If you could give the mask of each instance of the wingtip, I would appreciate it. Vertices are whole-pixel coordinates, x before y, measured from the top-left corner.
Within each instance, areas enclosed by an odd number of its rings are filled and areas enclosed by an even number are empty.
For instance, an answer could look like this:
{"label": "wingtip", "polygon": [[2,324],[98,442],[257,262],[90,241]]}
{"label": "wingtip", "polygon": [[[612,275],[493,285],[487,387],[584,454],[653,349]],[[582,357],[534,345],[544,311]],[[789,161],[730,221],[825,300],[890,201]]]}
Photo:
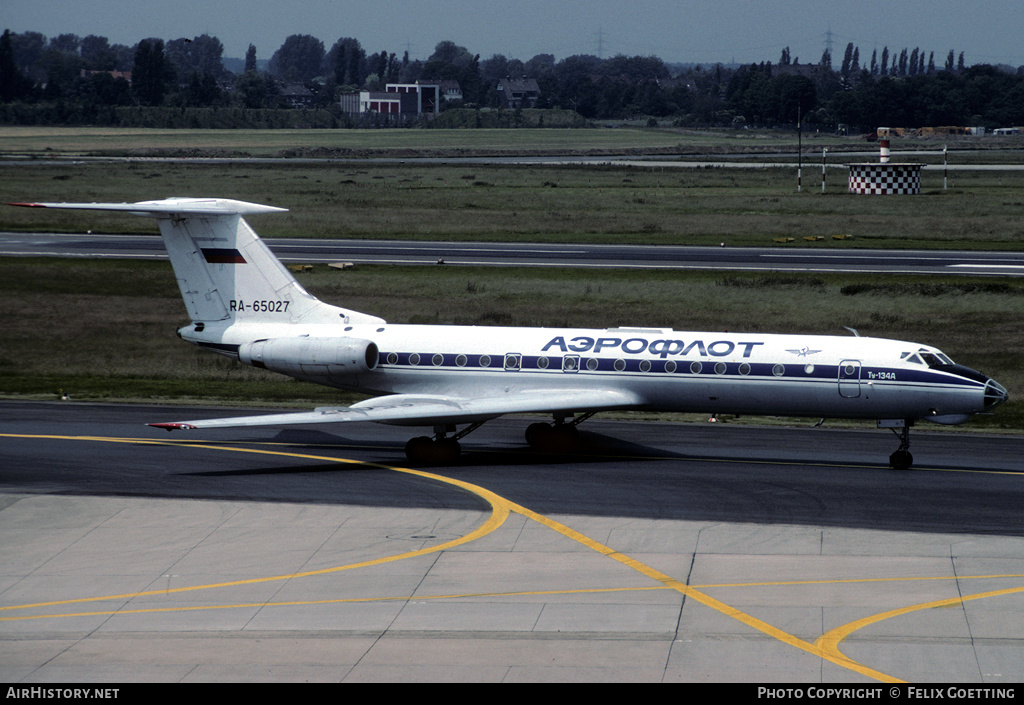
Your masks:
{"label": "wingtip", "polygon": [[41,208],[45,208],[46,204],[27,202],[11,202],[6,205],[20,207]]}
{"label": "wingtip", "polygon": [[160,428],[168,431],[169,432],[176,430],[189,429],[194,429],[198,427],[190,424],[178,422],[173,422],[171,423],[149,423],[148,425],[155,428]]}

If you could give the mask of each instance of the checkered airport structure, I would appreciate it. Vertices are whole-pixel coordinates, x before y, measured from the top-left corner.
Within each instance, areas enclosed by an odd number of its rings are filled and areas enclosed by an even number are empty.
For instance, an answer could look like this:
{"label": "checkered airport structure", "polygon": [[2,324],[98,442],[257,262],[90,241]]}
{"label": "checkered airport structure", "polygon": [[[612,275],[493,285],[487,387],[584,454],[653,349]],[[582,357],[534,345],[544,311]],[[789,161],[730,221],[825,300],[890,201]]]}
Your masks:
{"label": "checkered airport structure", "polygon": [[869,194],[920,194],[920,189],[922,164],[902,163],[863,163],[861,164],[849,164],[849,189],[850,193]]}

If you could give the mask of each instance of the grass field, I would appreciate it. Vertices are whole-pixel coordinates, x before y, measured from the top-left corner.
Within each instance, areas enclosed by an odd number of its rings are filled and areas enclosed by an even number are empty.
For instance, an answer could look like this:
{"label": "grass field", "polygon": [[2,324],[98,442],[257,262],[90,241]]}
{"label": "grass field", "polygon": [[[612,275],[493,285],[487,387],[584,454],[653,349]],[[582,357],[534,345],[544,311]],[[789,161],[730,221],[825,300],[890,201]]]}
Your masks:
{"label": "grass field", "polygon": [[[1024,245],[1024,172],[957,171],[943,190],[941,172],[925,172],[922,196],[868,197],[847,194],[844,173],[832,171],[823,196],[809,164],[800,194],[791,169],[658,168],[593,166],[520,166],[285,160],[268,163],[189,164],[163,161],[56,162],[39,155],[197,150],[239,154],[324,153],[483,153],[616,151],[622,153],[685,149],[738,152],[789,145],[792,135],[686,133],[668,130],[119,131],[0,128],[0,156],[31,153],[40,159],[0,159],[0,202],[35,200],[130,201],[178,195],[214,195],[287,207],[290,213],[251,219],[262,235],[472,240],[680,244],[1021,250]],[[1011,401],[994,416],[977,419],[970,427],[1024,431],[1024,282],[1019,280],[884,276],[750,276],[701,273],[366,267],[342,273],[322,267],[301,276],[305,286],[327,300],[397,322],[569,326],[650,325],[685,329],[842,334],[845,325],[870,335],[934,344],[962,363],[983,370],[1010,388]],[[0,259],[0,394],[52,398],[62,389],[77,398],[309,405],[350,401],[327,389],[291,382],[205,353],[179,341],[172,331],[187,322],[170,266],[158,263]],[[156,232],[152,222],[111,214],[0,208],[0,230]],[[1013,161],[1015,152],[1003,150],[995,161]]]}
{"label": "grass field", "polygon": [[[837,158],[849,151],[876,152],[878,143],[865,141],[862,135],[844,136],[805,130],[799,140],[794,130],[698,130],[670,127],[648,128],[604,123],[587,129],[182,129],[0,126],[0,158],[15,156],[42,158],[58,156],[87,156],[334,157],[341,158],[362,157],[572,155],[728,155],[737,157],[773,154],[782,151],[793,153],[801,141],[809,164],[817,162],[824,147]],[[988,137],[945,136],[890,138],[893,154],[914,153],[913,161],[942,164],[944,148],[948,147],[948,163],[1021,163],[1024,136]]]}
{"label": "grass field", "polygon": [[[186,130],[130,128],[73,128],[0,126],[0,155],[94,155],[166,155],[207,153],[213,156],[243,155],[265,157],[306,153],[340,156],[464,155],[557,154],[613,153],[620,154],[689,152],[695,149],[706,151],[728,147],[729,151],[742,152],[796,145],[796,134],[791,132],[702,132],[668,129],[482,129],[460,130],[385,129],[335,130]],[[828,145],[864,145],[854,138],[828,138]]]}
{"label": "grass field", "polygon": [[[832,173],[826,195],[808,185],[798,194],[793,171],[781,168],[747,169],[705,168],[665,169],[588,166],[505,166],[430,164],[317,163],[231,164],[131,163],[13,164],[0,162],[0,202],[39,201],[133,201],[172,196],[214,195],[286,207],[290,213],[255,219],[259,232],[265,236],[336,237],[569,242],[580,240],[615,243],[773,246],[776,239],[791,237],[802,246],[806,237],[825,237],[816,247],[1020,249],[1024,240],[1024,172],[956,172],[949,189],[943,191],[941,173],[926,172],[923,195],[912,197],[875,197],[848,194],[843,174]],[[153,224],[120,215],[0,208],[0,230],[154,232]]]}

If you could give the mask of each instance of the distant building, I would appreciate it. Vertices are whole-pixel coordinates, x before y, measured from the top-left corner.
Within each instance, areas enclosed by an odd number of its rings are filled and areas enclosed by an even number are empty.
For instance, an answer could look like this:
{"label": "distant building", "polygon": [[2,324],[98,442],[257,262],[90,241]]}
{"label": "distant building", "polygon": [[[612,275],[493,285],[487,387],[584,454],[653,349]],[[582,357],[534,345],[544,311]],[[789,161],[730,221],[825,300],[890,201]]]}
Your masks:
{"label": "distant building", "polygon": [[878,127],[876,131],[877,138],[900,137],[906,137],[915,136],[918,134],[918,130],[913,128],[893,127]]}
{"label": "distant building", "polygon": [[525,78],[519,79],[506,78],[499,80],[496,88],[503,107],[510,108],[532,108],[536,106],[540,96],[540,89],[536,79]]}
{"label": "distant building", "polygon": [[407,113],[415,102],[415,96],[396,93],[391,93],[380,91],[360,91],[362,92],[340,95],[340,105],[343,111],[350,114],[368,114],[372,113],[384,115],[400,115],[403,111],[403,97]]}
{"label": "distant building", "polygon": [[455,80],[442,80],[437,83],[440,86],[442,99],[446,101],[463,101],[463,93],[460,84]]}
{"label": "distant building", "polygon": [[315,96],[311,90],[300,84],[284,85],[280,94],[283,100],[285,100],[290,108],[301,108],[303,109],[313,107]]}
{"label": "distant building", "polygon": [[440,99],[444,102],[454,102],[463,100],[463,93],[460,85],[458,81],[451,79],[435,79],[431,80],[425,79],[419,79],[416,83],[420,85],[435,85],[439,87],[440,91]]}
{"label": "distant building", "polygon": [[419,115],[435,115],[440,112],[441,90],[439,83],[433,82],[418,81],[413,84],[386,84],[386,93],[408,93],[417,95],[417,101],[415,113]]}
{"label": "distant building", "polygon": [[386,84],[386,91],[362,91],[358,93],[343,94],[340,99],[340,107],[346,114],[363,115],[373,114],[387,116],[397,119],[417,118],[423,116],[430,118],[440,112],[440,85],[417,82],[413,84]]}
{"label": "distant building", "polygon": [[918,133],[923,136],[950,135],[985,135],[985,127],[943,126],[935,127],[921,127]]}
{"label": "distant building", "polygon": [[985,134],[985,128],[981,126],[974,127],[956,126],[939,126],[935,127],[910,128],[894,127],[880,127],[876,129],[877,138],[957,135],[971,135],[976,136]]}

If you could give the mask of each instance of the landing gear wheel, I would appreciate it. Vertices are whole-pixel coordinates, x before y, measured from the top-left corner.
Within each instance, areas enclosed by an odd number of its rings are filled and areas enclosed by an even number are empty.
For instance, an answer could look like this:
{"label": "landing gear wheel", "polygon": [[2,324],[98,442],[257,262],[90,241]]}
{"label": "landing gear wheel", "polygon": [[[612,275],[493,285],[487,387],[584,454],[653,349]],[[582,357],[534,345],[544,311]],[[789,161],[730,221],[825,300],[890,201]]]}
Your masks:
{"label": "landing gear wheel", "polygon": [[424,462],[424,460],[429,454],[434,441],[428,436],[420,436],[410,439],[405,446],[405,453],[408,460],[414,463]]}
{"label": "landing gear wheel", "polygon": [[450,465],[455,463],[461,455],[461,446],[457,440],[449,438],[434,440],[435,458],[436,456],[435,464],[440,465]]}
{"label": "landing gear wheel", "polygon": [[461,453],[461,446],[455,439],[445,438],[435,439],[425,436],[410,438],[405,447],[405,452],[409,461],[416,464],[429,465],[449,465],[456,462]]}
{"label": "landing gear wheel", "polygon": [[533,423],[526,429],[526,439],[529,445],[538,451],[546,453],[563,454],[571,453],[577,450],[579,445],[579,433],[576,425],[562,424]]}
{"label": "landing gear wheel", "polygon": [[[913,461],[913,457],[909,450],[910,444],[909,431],[914,422],[908,419],[905,423],[900,433],[896,434],[900,439],[900,444],[898,448],[890,457],[890,465],[893,469],[900,470],[905,470],[911,467]],[[892,431],[896,433],[895,429]]]}
{"label": "landing gear wheel", "polygon": [[894,469],[901,470],[909,469],[913,462],[913,456],[909,451],[903,450],[898,450],[891,454],[889,462],[891,467]]}
{"label": "landing gear wheel", "polygon": [[525,439],[530,446],[536,448],[542,442],[541,438],[546,436],[552,430],[552,426],[548,424],[539,422],[530,424],[525,431]]}

